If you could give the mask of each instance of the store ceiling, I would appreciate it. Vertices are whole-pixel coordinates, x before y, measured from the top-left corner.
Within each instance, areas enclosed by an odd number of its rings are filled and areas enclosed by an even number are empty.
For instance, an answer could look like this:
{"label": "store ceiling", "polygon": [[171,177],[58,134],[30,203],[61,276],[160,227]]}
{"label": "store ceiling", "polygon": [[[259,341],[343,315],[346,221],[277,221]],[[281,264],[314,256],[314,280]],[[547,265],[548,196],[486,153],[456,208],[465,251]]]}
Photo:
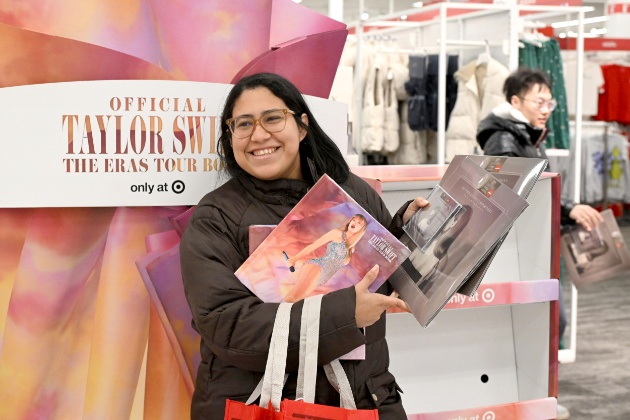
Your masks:
{"label": "store ceiling", "polygon": [[[364,7],[363,11],[369,13],[371,19],[372,18],[391,13],[395,13],[414,9],[412,0],[363,0]],[[347,23],[357,22],[360,18],[361,10],[359,10],[360,0],[331,0],[334,1],[341,1],[343,4],[343,21]],[[326,16],[329,12],[329,0],[302,0],[301,2],[295,1]],[[584,2],[583,5],[595,7],[595,11],[586,14],[586,18],[604,15],[604,10],[605,0],[590,0]],[[546,23],[550,23],[565,20],[577,19],[575,15],[564,18],[560,17],[556,17],[549,19],[540,19]],[[605,27],[605,23],[600,23],[585,25],[585,32],[589,31],[593,28],[601,28]],[[577,30],[577,28],[572,29]]]}

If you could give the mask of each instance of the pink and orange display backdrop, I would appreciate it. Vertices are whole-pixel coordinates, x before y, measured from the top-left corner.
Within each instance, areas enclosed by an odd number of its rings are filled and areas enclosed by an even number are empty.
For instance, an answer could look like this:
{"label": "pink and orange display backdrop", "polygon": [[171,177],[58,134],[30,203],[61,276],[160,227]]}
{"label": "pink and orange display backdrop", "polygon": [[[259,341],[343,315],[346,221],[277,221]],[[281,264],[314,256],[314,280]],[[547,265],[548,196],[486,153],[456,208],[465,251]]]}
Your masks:
{"label": "pink and orange display backdrop", "polygon": [[[190,327],[190,317],[182,294],[177,246],[188,215],[187,207],[47,208],[44,202],[39,209],[0,208],[0,419],[188,418],[197,360],[199,338]],[[228,0],[7,0],[0,2],[0,89],[15,86],[93,80],[171,80],[230,83],[242,76],[261,71],[272,71],[288,77],[306,94],[328,98],[347,33],[345,25],[315,13],[289,0]],[[20,140],[1,137],[0,144]]]}

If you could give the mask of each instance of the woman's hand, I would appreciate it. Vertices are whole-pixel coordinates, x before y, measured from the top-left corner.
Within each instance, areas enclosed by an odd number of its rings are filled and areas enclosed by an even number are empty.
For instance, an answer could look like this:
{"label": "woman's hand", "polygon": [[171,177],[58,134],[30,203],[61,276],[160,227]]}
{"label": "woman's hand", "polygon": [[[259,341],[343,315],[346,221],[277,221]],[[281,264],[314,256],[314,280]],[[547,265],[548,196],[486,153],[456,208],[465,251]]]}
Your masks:
{"label": "woman's hand", "polygon": [[576,204],[570,212],[569,217],[574,220],[588,231],[592,230],[596,225],[603,221],[603,218],[599,212],[591,206],[582,204]]}
{"label": "woman's hand", "polygon": [[391,307],[396,307],[406,311],[408,308],[404,301],[396,297],[396,291],[392,296],[388,296],[377,293],[373,293],[369,292],[368,288],[374,281],[378,274],[380,268],[376,264],[364,277],[360,282],[355,285],[356,299],[355,316],[357,327],[362,328],[372,325],[381,317],[382,313]]}
{"label": "woman's hand", "polygon": [[411,202],[405,211],[402,217],[403,223],[407,223],[410,218],[419,210],[424,207],[426,207],[429,203],[424,197],[418,197]]}

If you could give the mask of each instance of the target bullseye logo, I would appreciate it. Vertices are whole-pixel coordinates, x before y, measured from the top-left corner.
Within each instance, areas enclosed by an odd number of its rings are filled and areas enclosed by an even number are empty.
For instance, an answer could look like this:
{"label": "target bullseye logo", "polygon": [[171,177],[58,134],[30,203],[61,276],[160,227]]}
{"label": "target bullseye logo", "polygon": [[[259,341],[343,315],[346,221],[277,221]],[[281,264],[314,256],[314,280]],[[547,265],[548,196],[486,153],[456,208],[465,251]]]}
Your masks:
{"label": "target bullseye logo", "polygon": [[173,182],[171,186],[172,191],[176,194],[180,194],[185,190],[185,186],[184,182],[180,180],[177,180]]}
{"label": "target bullseye logo", "polygon": [[482,292],[481,297],[484,303],[489,303],[493,301],[495,297],[495,293],[493,289],[487,288]]}
{"label": "target bullseye logo", "polygon": [[495,420],[496,417],[494,412],[490,411],[488,411],[484,413],[481,418],[483,420]]}

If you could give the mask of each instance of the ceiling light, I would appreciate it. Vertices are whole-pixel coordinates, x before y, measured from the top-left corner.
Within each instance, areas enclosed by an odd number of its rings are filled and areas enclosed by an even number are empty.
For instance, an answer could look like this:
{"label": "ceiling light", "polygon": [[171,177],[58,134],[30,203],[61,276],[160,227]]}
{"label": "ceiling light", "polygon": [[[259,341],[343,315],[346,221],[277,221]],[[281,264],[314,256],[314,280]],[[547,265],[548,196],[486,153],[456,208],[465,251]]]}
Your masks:
{"label": "ceiling light", "polygon": [[402,15],[401,17],[400,15],[400,20],[405,21],[407,20],[408,16],[406,15]]}
{"label": "ceiling light", "polygon": [[412,7],[417,8],[421,8],[423,6],[423,2],[414,2],[412,5]]}
{"label": "ceiling light", "polygon": [[368,12],[363,12],[361,15],[361,20],[366,21],[364,20],[368,20],[370,16]]}

